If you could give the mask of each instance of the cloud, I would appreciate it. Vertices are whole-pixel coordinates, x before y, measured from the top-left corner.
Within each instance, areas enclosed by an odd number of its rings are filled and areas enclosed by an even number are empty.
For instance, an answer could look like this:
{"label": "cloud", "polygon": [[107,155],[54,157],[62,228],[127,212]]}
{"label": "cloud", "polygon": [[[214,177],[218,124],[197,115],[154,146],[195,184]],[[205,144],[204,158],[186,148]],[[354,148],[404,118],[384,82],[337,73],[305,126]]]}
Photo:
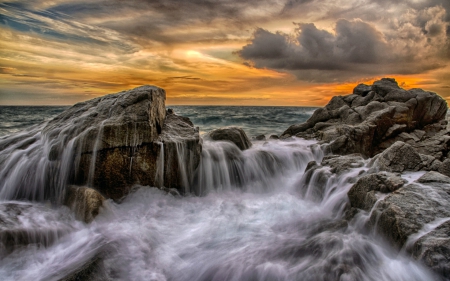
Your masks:
{"label": "cloud", "polygon": [[352,21],[341,19],[336,22],[333,32],[317,28],[313,23],[299,23],[293,34],[286,34],[279,32],[271,32],[260,28],[255,31],[249,44],[243,47],[238,53],[247,64],[259,68],[265,68],[294,73],[299,79],[314,82],[327,82],[340,80],[357,79],[388,74],[418,74],[443,67],[448,61],[449,42],[446,36],[445,10],[440,5],[419,11],[411,10],[391,22],[391,28],[382,32],[373,25],[358,19]]}

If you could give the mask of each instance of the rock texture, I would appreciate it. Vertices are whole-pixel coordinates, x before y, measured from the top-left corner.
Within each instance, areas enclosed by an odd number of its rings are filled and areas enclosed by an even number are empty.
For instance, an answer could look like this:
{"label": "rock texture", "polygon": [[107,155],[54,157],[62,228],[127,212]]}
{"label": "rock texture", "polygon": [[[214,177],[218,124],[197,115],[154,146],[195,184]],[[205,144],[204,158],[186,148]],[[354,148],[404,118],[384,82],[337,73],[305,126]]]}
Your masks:
{"label": "rock texture", "polygon": [[176,188],[183,192],[189,189],[189,179],[184,168],[195,169],[198,165],[201,152],[201,143],[198,131],[188,119],[172,114],[166,114],[165,105],[165,90],[154,86],[143,86],[131,90],[113,94],[76,104],[49,122],[42,132],[52,145],[47,156],[52,161],[66,161],[73,171],[68,178],[68,182],[78,185],[86,185],[94,188],[100,192],[103,196],[117,200],[126,195],[134,184]]}
{"label": "rock texture", "polygon": [[365,210],[370,211],[376,202],[380,198],[376,195],[379,193],[389,193],[394,191],[398,189],[404,185],[407,181],[403,179],[399,176],[395,174],[383,172],[382,173],[372,174],[366,175],[360,178],[351,188],[348,193],[349,198],[351,206],[357,208]]}
{"label": "rock texture", "polygon": [[67,188],[67,193],[65,201],[65,205],[69,207],[74,213],[76,218],[87,223],[91,222],[99,213],[105,199],[100,193],[95,190],[91,188],[85,187],[71,186]]}
{"label": "rock texture", "polygon": [[233,143],[237,146],[242,150],[245,150],[251,147],[252,145],[246,134],[241,128],[235,127],[227,127],[223,128],[220,128],[212,131],[206,134],[205,137],[215,141],[228,141]]}
{"label": "rock texture", "polygon": [[[334,97],[324,108],[319,109],[304,123],[290,126],[282,135],[281,139],[293,136],[318,139],[333,155],[324,157],[321,166],[314,162],[309,163],[301,184],[302,194],[320,198],[324,192],[323,188],[333,177],[350,176],[349,170],[366,164],[361,156],[372,158],[359,175],[353,174],[356,181],[347,192],[350,208],[346,209],[348,214],[354,214],[355,208],[366,211],[369,216],[367,226],[373,228],[397,248],[402,249],[447,280],[450,275],[450,179],[450,133],[446,116],[448,108],[446,102],[436,94],[418,89],[405,90],[400,88],[394,79],[384,78],[371,85],[359,84],[350,95]],[[428,171],[415,182],[409,183],[400,176],[405,171]]]}
{"label": "rock texture", "polygon": [[[418,140],[441,143],[440,151],[427,151],[427,145],[420,144],[416,145],[423,148],[422,153],[429,153],[435,155],[448,153],[447,139],[440,136],[435,139],[430,139],[432,134],[424,135],[421,131],[432,131],[432,127],[440,129],[446,123],[444,119],[447,109],[447,103],[436,94],[418,89],[405,90],[399,87],[396,81],[390,78],[383,78],[370,86],[361,84],[356,87],[351,95],[333,97],[326,106],[315,111],[313,115],[304,123],[290,126],[282,135],[283,138],[294,136],[306,138],[315,138],[330,144],[331,153],[338,154],[360,153],[367,157],[371,157],[388,147],[396,137],[402,133],[412,133]],[[421,135],[421,139],[416,135]]]}

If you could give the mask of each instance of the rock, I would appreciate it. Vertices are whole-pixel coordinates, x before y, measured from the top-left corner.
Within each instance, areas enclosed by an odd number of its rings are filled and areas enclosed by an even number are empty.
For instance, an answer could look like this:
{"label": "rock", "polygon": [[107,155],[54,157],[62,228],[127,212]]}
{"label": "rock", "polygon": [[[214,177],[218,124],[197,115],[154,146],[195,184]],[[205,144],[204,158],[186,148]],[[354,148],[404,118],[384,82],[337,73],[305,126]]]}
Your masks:
{"label": "rock", "polygon": [[65,201],[65,205],[69,207],[74,213],[76,218],[89,224],[99,213],[105,199],[102,195],[95,190],[87,187],[69,186],[67,189],[67,193]]}
{"label": "rock", "polygon": [[241,128],[235,127],[224,127],[226,128],[222,128],[216,129],[206,134],[204,138],[206,139],[210,139],[216,141],[228,141],[233,143],[237,146],[242,150],[245,150],[251,147],[252,145],[246,134]]}
{"label": "rock", "polygon": [[422,160],[419,154],[409,145],[403,142],[398,141],[392,145],[384,151],[377,157],[373,166],[377,169],[382,171],[395,172],[401,173],[406,170],[413,171],[418,171],[423,167]]}
{"label": "rock", "polygon": [[270,139],[276,140],[279,139],[278,135],[270,135],[269,138]]}
{"label": "rock", "polygon": [[[292,125],[282,134],[281,138],[295,136],[309,139],[315,138],[329,144],[332,154],[346,154],[359,153],[366,157],[372,157],[381,152],[399,139],[391,140],[404,132],[408,133],[417,130],[422,132],[432,132],[434,127],[438,131],[442,128],[447,108],[446,101],[434,93],[428,92],[418,89],[405,90],[400,88],[395,80],[390,78],[383,78],[370,86],[361,84],[356,87],[351,95],[333,97],[324,108],[317,109],[305,123]],[[442,154],[448,152],[446,144],[438,148],[438,151],[427,151],[428,145],[424,145],[420,153],[437,157],[440,150]],[[413,142],[422,141],[419,133],[412,136]],[[432,137],[429,133],[426,138]]]}
{"label": "rock", "polygon": [[377,192],[385,193],[389,193],[394,191],[398,189],[404,185],[407,181],[403,179],[399,176],[395,174],[386,172],[379,173],[366,175],[360,178],[351,188],[348,193],[349,200],[352,207],[362,209],[366,211],[370,211],[378,199]]}
{"label": "rock", "polygon": [[10,253],[14,250],[31,244],[46,247],[51,245],[60,238],[73,231],[73,221],[70,220],[70,214],[67,208],[55,210],[42,205],[22,202],[4,202],[0,204],[0,256],[3,257]]}
{"label": "rock", "polygon": [[448,277],[450,274],[450,221],[448,220],[422,236],[416,241],[411,249],[412,255],[415,259],[420,261],[439,275]]}
{"label": "rock", "polygon": [[343,156],[335,155],[325,156],[322,161],[321,165],[323,166],[327,166],[331,167],[331,172],[339,174],[350,169],[354,168],[363,167],[365,163],[364,158],[359,154],[352,154]]}
{"label": "rock", "polygon": [[450,185],[438,183],[427,183],[426,185],[422,184],[409,184],[399,189],[385,197],[374,209],[370,218],[371,225],[375,226],[380,233],[399,248],[403,247],[410,236],[416,233],[429,223],[440,217],[450,217]]}
{"label": "rock", "polygon": [[431,172],[428,172],[422,176],[417,180],[416,181],[420,183],[429,183],[433,182],[442,183],[446,183],[450,184],[450,177],[444,175],[440,173],[433,171],[429,171]]}
{"label": "rock", "polygon": [[[60,175],[71,184],[91,187],[99,191],[103,196],[117,200],[129,193],[134,184],[172,188],[176,188],[182,193],[190,190],[190,176],[199,164],[201,152],[201,141],[198,129],[193,126],[189,119],[177,115],[171,110],[165,111],[165,90],[154,86],[143,86],[131,90],[113,94],[76,104],[49,122],[43,130],[43,135],[49,140],[50,146],[48,158],[56,163],[61,161],[67,163],[59,165],[68,171],[74,171],[68,175]],[[48,187],[56,190],[65,190],[60,187]]]}
{"label": "rock", "polygon": [[266,138],[265,135],[259,135],[252,138],[253,139],[258,141],[262,141],[267,139]]}
{"label": "rock", "polygon": [[438,172],[444,175],[449,176],[450,176],[450,159],[445,159],[439,167],[438,170]]}

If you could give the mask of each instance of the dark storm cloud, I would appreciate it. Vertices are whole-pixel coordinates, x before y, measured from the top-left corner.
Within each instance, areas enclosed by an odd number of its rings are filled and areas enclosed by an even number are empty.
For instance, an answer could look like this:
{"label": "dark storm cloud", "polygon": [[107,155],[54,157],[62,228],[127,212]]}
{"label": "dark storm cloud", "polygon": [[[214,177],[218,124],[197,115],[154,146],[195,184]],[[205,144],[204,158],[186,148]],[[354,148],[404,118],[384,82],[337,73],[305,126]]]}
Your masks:
{"label": "dark storm cloud", "polygon": [[311,23],[300,23],[293,34],[284,34],[280,32],[272,32],[262,29],[257,29],[254,33],[249,44],[243,47],[238,53],[245,61],[247,65],[259,68],[265,68],[293,73],[300,79],[309,81],[324,82],[368,77],[387,74],[417,74],[443,67],[447,64],[450,57],[449,40],[445,37],[450,27],[446,21],[446,11],[443,4],[416,10],[410,7],[406,10],[399,10],[399,16],[387,19],[385,23],[390,27],[381,32],[372,24],[359,19],[351,20],[340,19],[336,21],[334,32],[320,29]]}

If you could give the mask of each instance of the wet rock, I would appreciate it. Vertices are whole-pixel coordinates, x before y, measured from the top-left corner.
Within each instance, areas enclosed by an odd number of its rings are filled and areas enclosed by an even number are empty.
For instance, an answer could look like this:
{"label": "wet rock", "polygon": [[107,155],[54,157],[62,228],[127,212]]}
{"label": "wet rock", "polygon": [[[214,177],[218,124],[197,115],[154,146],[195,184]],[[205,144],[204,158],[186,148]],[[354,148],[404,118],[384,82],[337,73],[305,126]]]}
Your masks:
{"label": "wet rock", "polygon": [[365,163],[364,158],[359,154],[352,154],[343,156],[335,155],[325,156],[322,161],[321,165],[323,166],[327,166],[331,167],[331,172],[339,174],[350,169],[354,168],[363,167]]}
{"label": "wet rock", "polygon": [[107,198],[118,200],[129,193],[134,184],[162,187],[175,188],[182,192],[189,190],[190,172],[196,169],[200,160],[201,150],[201,142],[198,131],[189,119],[177,115],[171,110],[165,111],[165,90],[154,86],[143,86],[131,90],[113,94],[76,104],[49,122],[43,129],[43,133],[53,144],[48,158],[53,162],[64,161],[68,171],[74,171],[68,177],[68,183],[94,188]]}
{"label": "wet rock", "polygon": [[270,134],[269,139],[275,139],[273,140],[279,139],[279,136],[277,135],[271,135]]}
{"label": "wet rock", "polygon": [[267,139],[266,138],[265,135],[259,135],[252,138],[253,139],[258,141],[262,141]]}
{"label": "wet rock", "polygon": [[446,183],[450,184],[450,177],[444,175],[440,173],[434,171],[430,171],[425,174],[418,179],[417,182],[422,183],[428,183],[433,182],[442,183]]}
{"label": "wet rock", "polygon": [[391,193],[378,204],[375,207],[370,218],[370,223],[385,237],[399,248],[403,247],[410,236],[418,232],[427,224],[436,220],[436,218],[450,217],[450,184],[434,183],[420,184],[409,184]]}
{"label": "wet rock", "polygon": [[447,277],[450,276],[450,220],[447,220],[429,232],[419,238],[414,244],[411,250],[413,257],[417,260],[419,260],[430,268],[439,275]]}
{"label": "wet rock", "polygon": [[86,187],[72,186],[67,187],[67,192],[65,201],[65,205],[69,207],[74,213],[76,218],[89,224],[99,213],[105,199],[101,194],[94,189]]}
{"label": "wet rock", "polygon": [[360,178],[351,188],[348,193],[349,200],[352,207],[362,209],[366,211],[370,211],[379,197],[376,193],[389,193],[394,191],[402,187],[407,181],[403,179],[396,174],[385,172],[379,173],[366,175]]}
{"label": "wet rock", "polygon": [[212,131],[206,134],[205,137],[206,138],[217,141],[228,141],[233,143],[237,146],[242,150],[245,150],[251,147],[252,145],[246,134],[241,128],[235,127],[226,127],[224,128],[220,128]]}
{"label": "wet rock", "polygon": [[[361,84],[356,87],[352,95],[333,97],[324,108],[317,109],[314,113],[305,123],[293,125],[284,132],[281,137],[296,136],[309,139],[313,137],[329,144],[333,154],[343,154],[360,153],[367,158],[381,152],[395,142],[390,140],[403,132],[407,133],[416,130],[426,131],[426,126],[431,126],[428,131],[435,127],[440,127],[447,111],[447,104],[443,99],[434,93],[428,92],[418,89],[405,90],[400,88],[395,80],[390,78],[384,78],[375,82],[372,86]],[[427,151],[428,145],[423,145],[420,153],[426,154],[428,153],[437,154],[437,151]],[[420,138],[416,134],[413,139],[420,142]],[[444,145],[441,150],[449,150]],[[442,138],[438,141],[444,142]]]}
{"label": "wet rock", "polygon": [[46,247],[51,245],[60,238],[74,230],[70,218],[69,210],[53,210],[43,205],[34,204],[22,202],[5,202],[0,204],[0,257],[3,257],[18,248],[32,244],[41,247]]}
{"label": "wet rock", "polygon": [[450,176],[450,159],[445,159],[439,167],[438,170],[438,172],[447,176]]}
{"label": "wet rock", "polygon": [[407,170],[412,171],[416,171],[420,170],[423,166],[422,158],[420,156],[411,146],[403,142],[398,141],[392,145],[384,151],[377,157],[373,166],[382,171],[395,172],[399,173]]}

